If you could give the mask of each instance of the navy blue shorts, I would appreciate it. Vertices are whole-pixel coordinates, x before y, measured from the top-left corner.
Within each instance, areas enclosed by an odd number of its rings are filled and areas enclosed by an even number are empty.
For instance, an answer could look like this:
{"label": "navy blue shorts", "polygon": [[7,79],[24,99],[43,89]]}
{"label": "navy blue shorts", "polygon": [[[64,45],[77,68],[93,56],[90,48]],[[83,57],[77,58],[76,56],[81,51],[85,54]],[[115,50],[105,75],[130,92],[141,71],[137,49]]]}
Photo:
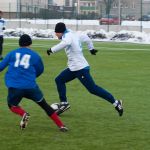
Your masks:
{"label": "navy blue shorts", "polygon": [[37,85],[35,88],[29,89],[20,89],[12,88],[8,88],[8,95],[7,99],[8,105],[19,106],[17,105],[21,102],[22,98],[25,98],[30,99],[36,102],[40,102],[43,98],[43,94],[39,87]]}

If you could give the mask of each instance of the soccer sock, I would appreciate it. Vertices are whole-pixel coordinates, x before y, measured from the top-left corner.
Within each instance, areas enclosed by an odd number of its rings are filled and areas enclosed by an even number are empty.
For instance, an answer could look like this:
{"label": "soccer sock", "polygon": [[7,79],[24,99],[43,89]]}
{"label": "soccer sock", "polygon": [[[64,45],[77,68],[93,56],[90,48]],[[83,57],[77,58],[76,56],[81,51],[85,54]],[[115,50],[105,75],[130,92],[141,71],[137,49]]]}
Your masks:
{"label": "soccer sock", "polygon": [[20,106],[11,106],[10,109],[12,112],[17,114],[21,116],[22,118],[25,112],[26,113],[25,109],[24,111]]}
{"label": "soccer sock", "polygon": [[53,114],[49,116],[55,123],[58,127],[60,127],[64,126],[64,125],[56,113],[54,112]]}
{"label": "soccer sock", "polygon": [[115,100],[116,101],[112,104],[116,107],[118,104],[118,100]]}
{"label": "soccer sock", "polygon": [[62,106],[64,104],[70,104],[67,102],[61,102]]}

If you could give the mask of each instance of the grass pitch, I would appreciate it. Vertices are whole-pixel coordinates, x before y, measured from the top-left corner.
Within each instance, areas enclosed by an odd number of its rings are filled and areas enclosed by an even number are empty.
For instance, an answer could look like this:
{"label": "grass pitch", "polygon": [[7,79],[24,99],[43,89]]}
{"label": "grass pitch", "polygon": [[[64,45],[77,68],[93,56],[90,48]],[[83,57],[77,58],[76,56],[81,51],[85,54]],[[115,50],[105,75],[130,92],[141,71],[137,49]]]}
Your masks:
{"label": "grass pitch", "polygon": [[[95,48],[99,50],[96,56],[91,56],[84,44],[84,54],[88,61],[91,67],[91,73],[96,83],[109,91],[118,99],[122,99],[124,106],[124,113],[123,117],[119,117],[113,106],[104,100],[88,93],[78,80],[75,80],[67,84],[67,95],[72,108],[60,116],[61,118],[69,129],[70,129],[68,133],[61,133],[54,124],[36,104],[30,100],[24,99],[21,104],[31,115],[30,121],[28,126],[25,131],[20,131],[19,127],[20,117],[10,112],[8,109],[6,101],[7,97],[7,91],[3,80],[5,71],[1,72],[0,77],[0,147],[1,150],[69,150],[150,150],[150,116],[149,118],[150,110],[150,91],[149,93],[150,85],[150,45],[145,45],[122,43],[112,43],[94,42]],[[59,101],[55,84],[54,79],[59,74],[62,69],[66,68],[66,56],[64,51],[47,56],[46,49],[59,42],[54,40],[34,40],[33,43],[32,48],[40,54],[43,59],[45,66],[45,71],[43,75],[36,80],[38,82],[49,104]],[[18,47],[18,42],[14,40],[5,39],[4,52],[5,56],[9,51]]]}

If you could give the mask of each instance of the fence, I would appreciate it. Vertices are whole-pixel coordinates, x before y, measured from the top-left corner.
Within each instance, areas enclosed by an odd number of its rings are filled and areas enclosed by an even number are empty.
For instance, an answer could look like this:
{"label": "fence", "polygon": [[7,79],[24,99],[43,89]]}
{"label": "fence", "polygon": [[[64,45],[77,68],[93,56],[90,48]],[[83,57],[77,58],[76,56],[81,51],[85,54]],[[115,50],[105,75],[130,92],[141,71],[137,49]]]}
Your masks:
{"label": "fence", "polygon": [[[21,0],[15,2],[7,3],[1,0],[0,1],[0,9],[5,12],[4,13],[4,18],[6,18],[9,20],[16,19],[20,20],[18,24],[18,27],[23,27],[23,23],[20,23],[24,20],[34,20],[35,24],[39,19],[44,19],[45,21],[46,26],[48,27],[50,21],[46,21],[49,19],[75,19],[76,21],[76,28],[78,28],[78,22],[81,20],[96,20],[101,27],[106,26],[102,28],[105,28],[108,32],[111,31],[114,27],[114,25],[123,26],[127,25],[126,21],[130,21],[130,26],[136,26],[137,29],[141,32],[149,27],[146,22],[150,21],[150,0],[107,0],[107,2],[105,5],[104,0],[92,0],[96,2],[96,6],[91,0],[91,3],[85,3],[85,6],[81,6],[81,4],[69,6],[57,6],[45,4],[39,4],[35,5],[34,6],[33,1],[29,1],[33,3],[25,3],[21,2]],[[94,23],[93,26],[95,25]]]}

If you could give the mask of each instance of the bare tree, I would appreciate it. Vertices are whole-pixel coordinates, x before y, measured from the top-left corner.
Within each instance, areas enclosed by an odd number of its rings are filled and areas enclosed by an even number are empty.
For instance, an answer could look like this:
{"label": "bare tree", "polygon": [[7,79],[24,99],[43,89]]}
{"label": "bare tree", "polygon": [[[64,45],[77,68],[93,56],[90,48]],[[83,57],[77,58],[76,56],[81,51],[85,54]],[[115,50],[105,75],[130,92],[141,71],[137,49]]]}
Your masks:
{"label": "bare tree", "polygon": [[103,0],[106,7],[106,14],[110,14],[110,12],[112,5],[115,0]]}

